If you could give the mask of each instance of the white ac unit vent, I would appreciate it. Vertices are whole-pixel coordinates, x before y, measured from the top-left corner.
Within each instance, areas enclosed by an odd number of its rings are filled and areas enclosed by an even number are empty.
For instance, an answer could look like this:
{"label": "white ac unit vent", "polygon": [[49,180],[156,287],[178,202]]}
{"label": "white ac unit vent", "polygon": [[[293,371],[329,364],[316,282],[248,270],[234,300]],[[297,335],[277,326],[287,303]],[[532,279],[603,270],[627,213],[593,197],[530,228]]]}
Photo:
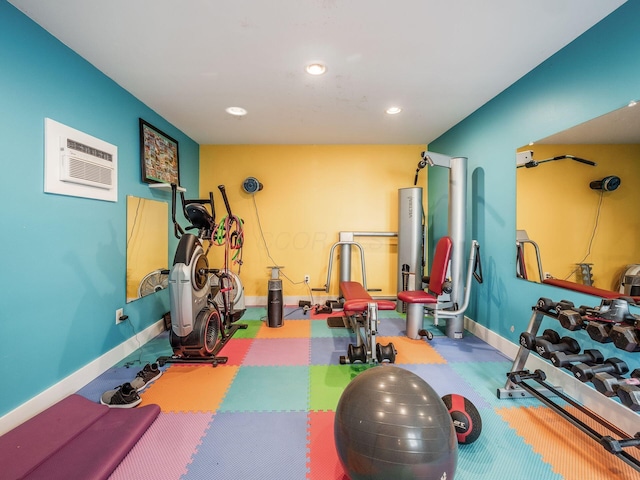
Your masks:
{"label": "white ac unit vent", "polygon": [[67,138],[66,145],[61,150],[61,159],[62,163],[61,172],[61,180],[71,182],[103,188],[109,189],[113,187],[113,156],[108,153],[86,145],[80,142]]}
{"label": "white ac unit vent", "polygon": [[113,201],[117,201],[117,147],[94,137],[49,119],[45,119],[45,192]]}

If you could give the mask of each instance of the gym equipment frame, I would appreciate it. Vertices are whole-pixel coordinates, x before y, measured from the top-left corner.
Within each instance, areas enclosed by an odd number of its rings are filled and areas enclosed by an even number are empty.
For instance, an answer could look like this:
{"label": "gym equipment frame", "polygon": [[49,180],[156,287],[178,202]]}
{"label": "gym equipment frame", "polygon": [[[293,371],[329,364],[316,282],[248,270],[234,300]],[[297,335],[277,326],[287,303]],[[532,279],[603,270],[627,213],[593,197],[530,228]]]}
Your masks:
{"label": "gym equipment frame", "polygon": [[[197,235],[185,232],[176,219],[176,206],[177,186],[172,183],[172,219],[174,226],[174,234],[179,240],[173,264],[169,272],[169,288],[171,320],[170,342],[174,353],[170,356],[158,357],[157,362],[161,365],[168,363],[208,363],[215,367],[220,363],[226,363],[228,357],[219,357],[218,354],[239,328],[247,328],[247,325],[233,323],[240,318],[234,311],[235,302],[229,298],[229,293],[235,289],[237,295],[241,293],[242,287],[238,288],[239,279],[231,277],[228,269],[209,269],[207,254],[212,243],[212,237],[217,227],[215,220],[215,207],[211,191],[208,199],[185,200],[184,193],[180,191],[183,214],[190,224],[185,230],[194,229],[198,231]],[[220,185],[219,187],[230,219],[232,216],[224,187]],[[215,286],[211,283],[212,274],[219,280]],[[209,244],[204,250],[204,242]],[[207,204],[211,210],[211,214],[207,209]]]}
{"label": "gym equipment frame", "polygon": [[[448,235],[453,243],[453,249],[451,261],[451,276],[452,288],[451,299],[454,304],[463,305],[464,297],[465,244],[466,206],[467,178],[467,167],[468,159],[464,157],[454,157],[430,151],[426,151],[422,153],[422,158],[429,167],[441,167],[449,169],[449,200],[448,223]],[[446,318],[446,334],[449,338],[458,339],[463,338],[464,324],[464,309]]]}

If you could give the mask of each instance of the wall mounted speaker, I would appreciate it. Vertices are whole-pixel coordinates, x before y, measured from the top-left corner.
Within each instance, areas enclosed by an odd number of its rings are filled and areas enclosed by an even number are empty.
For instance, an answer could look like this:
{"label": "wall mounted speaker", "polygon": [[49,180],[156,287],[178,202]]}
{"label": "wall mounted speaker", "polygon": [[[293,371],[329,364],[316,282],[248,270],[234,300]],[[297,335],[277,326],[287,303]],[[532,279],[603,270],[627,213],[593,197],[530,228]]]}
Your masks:
{"label": "wall mounted speaker", "polygon": [[605,176],[602,180],[598,180],[590,182],[590,188],[595,190],[614,191],[620,186],[621,182],[620,178],[617,176]]}
{"label": "wall mounted speaker", "polygon": [[254,177],[247,177],[243,182],[242,187],[245,192],[250,194],[254,194],[259,191],[263,189],[263,185]]}

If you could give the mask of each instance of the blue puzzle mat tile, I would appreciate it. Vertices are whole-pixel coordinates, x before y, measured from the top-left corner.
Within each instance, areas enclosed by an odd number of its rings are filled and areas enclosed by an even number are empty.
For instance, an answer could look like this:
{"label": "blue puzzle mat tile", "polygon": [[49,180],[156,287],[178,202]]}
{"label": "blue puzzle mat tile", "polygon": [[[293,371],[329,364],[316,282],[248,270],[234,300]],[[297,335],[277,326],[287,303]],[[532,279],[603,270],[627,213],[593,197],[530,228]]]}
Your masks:
{"label": "blue puzzle mat tile", "polygon": [[263,320],[267,315],[267,311],[265,307],[247,307],[245,312],[241,318],[241,320]]}
{"label": "blue puzzle mat tile", "polygon": [[140,348],[116,364],[118,366],[130,366],[133,368],[141,368],[148,363],[153,363],[161,356],[169,356],[173,353],[170,343],[168,331],[160,334],[145,344]]}
{"label": "blue puzzle mat tile", "polygon": [[466,333],[463,339],[453,339],[443,336],[432,342],[432,347],[449,362],[498,362],[510,359],[488,344],[471,334]]}
{"label": "blue puzzle mat tile", "polygon": [[[284,413],[264,412],[262,413],[217,413],[204,436],[196,454],[187,468],[187,473],[180,478],[184,480],[205,480],[214,479],[237,480],[289,479],[305,479],[307,475],[307,440],[308,428],[306,412],[292,412]],[[229,444],[221,443],[221,439],[229,438],[231,432],[233,441]]]}
{"label": "blue puzzle mat tile", "polygon": [[378,318],[381,319],[393,319],[395,318],[402,319],[404,322],[405,314],[401,312],[397,312],[396,310],[379,310],[378,314]]}
{"label": "blue puzzle mat tile", "polygon": [[451,368],[455,371],[463,378],[467,378],[474,379],[473,386],[477,393],[494,408],[539,406],[540,402],[536,399],[532,398],[508,399],[499,399],[497,396],[497,390],[505,386],[507,378],[506,373],[511,370],[512,361],[503,361],[501,362],[480,362],[476,363],[468,362],[454,363],[450,364]]}
{"label": "blue puzzle mat tile", "polygon": [[339,365],[339,357],[342,355],[346,355],[349,343],[352,343],[352,339],[344,337],[335,337],[333,338],[312,338],[310,347],[311,351],[310,362],[311,365]]}
{"label": "blue puzzle mat tile", "polygon": [[[563,480],[562,476],[553,472],[550,465],[542,461],[541,457],[519,436],[493,410],[483,410],[479,410],[482,420],[482,429],[480,437],[474,443],[466,445],[459,445],[458,452],[458,461],[455,478],[457,480],[496,479],[525,479],[548,480]],[[534,462],[531,457],[536,458]],[[527,459],[522,461],[517,459]]]}
{"label": "blue puzzle mat tile", "polygon": [[349,328],[337,327],[330,328],[327,324],[327,319],[320,319],[311,321],[311,337],[349,337],[353,335],[353,332]]}
{"label": "blue puzzle mat tile", "polygon": [[309,366],[241,366],[218,411],[222,412],[229,411],[236,412],[259,411],[304,411],[308,410],[309,388]]}
{"label": "blue puzzle mat tile", "polygon": [[447,394],[455,393],[463,396],[470,400],[478,409],[485,408],[490,408],[491,406],[471,385],[448,364],[398,364],[398,366],[414,373],[419,376],[429,384],[438,394],[441,397]]}
{"label": "blue puzzle mat tile", "polygon": [[399,335],[404,336],[406,331],[406,322],[404,318],[400,317],[384,318],[380,316],[379,317],[380,320],[378,328],[378,334],[382,336],[397,336]]}
{"label": "blue puzzle mat tile", "polygon": [[[92,401],[99,402],[102,395],[106,391],[114,389],[126,382],[130,382],[135,379],[136,375],[140,370],[140,367],[133,367],[129,368],[123,367],[115,367],[108,370],[95,379],[84,387],[77,391],[78,394]],[[166,370],[166,367],[162,367],[161,370]]]}

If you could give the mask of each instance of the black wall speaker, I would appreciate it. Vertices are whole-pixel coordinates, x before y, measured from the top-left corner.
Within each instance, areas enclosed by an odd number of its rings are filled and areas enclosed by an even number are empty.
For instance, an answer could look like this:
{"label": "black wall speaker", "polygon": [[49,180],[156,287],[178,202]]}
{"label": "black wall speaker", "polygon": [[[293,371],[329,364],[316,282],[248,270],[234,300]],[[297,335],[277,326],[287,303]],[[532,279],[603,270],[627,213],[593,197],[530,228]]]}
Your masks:
{"label": "black wall speaker", "polygon": [[621,182],[620,178],[617,176],[605,176],[602,180],[598,180],[590,182],[590,188],[595,190],[614,191],[620,186]]}
{"label": "black wall speaker", "polygon": [[259,191],[263,189],[263,185],[254,177],[247,177],[243,182],[242,187],[245,192],[250,194],[254,194]]}

